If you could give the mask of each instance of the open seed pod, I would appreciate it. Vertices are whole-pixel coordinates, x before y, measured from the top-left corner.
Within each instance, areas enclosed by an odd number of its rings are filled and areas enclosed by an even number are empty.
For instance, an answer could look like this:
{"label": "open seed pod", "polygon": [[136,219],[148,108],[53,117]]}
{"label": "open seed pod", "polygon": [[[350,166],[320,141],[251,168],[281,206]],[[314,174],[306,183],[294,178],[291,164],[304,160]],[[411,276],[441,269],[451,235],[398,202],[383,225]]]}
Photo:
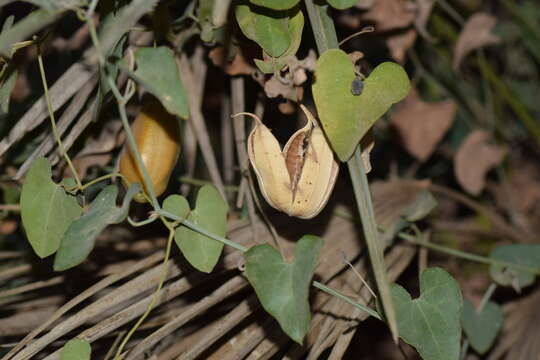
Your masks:
{"label": "open seed pod", "polygon": [[315,217],[325,206],[331,193],[337,177],[339,166],[321,128],[318,125],[314,117],[302,104],[301,107],[308,119],[306,126],[294,133],[288,141],[282,150],[277,140],[257,116],[247,113],[258,122],[248,138],[248,156],[256,174],[260,190],[268,203],[276,209],[298,218],[307,219]]}

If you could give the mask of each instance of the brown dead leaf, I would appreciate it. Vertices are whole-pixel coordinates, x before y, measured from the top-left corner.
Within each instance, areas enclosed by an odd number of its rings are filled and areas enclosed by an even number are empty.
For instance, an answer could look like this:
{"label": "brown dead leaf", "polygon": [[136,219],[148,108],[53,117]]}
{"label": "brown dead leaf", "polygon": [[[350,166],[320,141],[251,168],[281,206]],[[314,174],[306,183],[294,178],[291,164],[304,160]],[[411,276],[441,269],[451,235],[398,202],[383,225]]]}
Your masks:
{"label": "brown dead leaf", "polygon": [[215,66],[221,67],[225,66],[224,71],[228,74],[232,76],[241,75],[250,75],[256,71],[255,67],[248,63],[239,48],[232,60],[227,60],[225,52],[223,47],[216,47],[209,51],[208,55],[210,59]]}
{"label": "brown dead leaf", "polygon": [[514,223],[521,228],[533,233],[538,231],[540,221],[540,167],[536,164],[513,157],[509,162],[510,166],[503,181],[492,182],[488,183],[488,188],[494,196],[498,207],[505,210]]}
{"label": "brown dead leaf", "polygon": [[[78,157],[73,160],[73,164],[75,167],[80,178],[85,178],[89,168],[93,166],[103,167],[111,161],[112,156],[109,152],[104,154],[97,154],[84,156],[82,157]],[[66,168],[66,176],[72,176],[69,168]]]}
{"label": "brown dead leaf", "polygon": [[375,22],[377,31],[386,31],[406,27],[412,24],[416,16],[414,4],[406,0],[377,0],[369,10],[362,15],[362,19]]}
{"label": "brown dead leaf", "polygon": [[467,136],[460,146],[454,157],[454,170],[457,181],[469,194],[477,195],[482,191],[485,186],[485,178],[488,171],[502,161],[508,151],[506,147],[493,145],[488,142],[490,138],[489,134],[482,130],[475,130]]}
{"label": "brown dead leaf", "polygon": [[281,81],[274,75],[265,83],[264,88],[266,95],[270,98],[275,98],[281,96],[286,99],[296,102],[298,100],[296,88],[293,85],[292,80],[288,84]]}
{"label": "brown dead leaf", "polygon": [[361,59],[364,58],[364,53],[360,51],[354,51],[348,54],[348,55],[351,60],[352,63],[355,64]]}
{"label": "brown dead leaf", "polygon": [[434,103],[424,102],[418,95],[416,91],[411,91],[397,111],[392,114],[391,119],[393,125],[396,129],[406,150],[420,161],[424,161],[429,158],[452,124],[457,108],[455,101],[449,100]]}
{"label": "brown dead leaf", "polygon": [[279,111],[283,114],[288,115],[293,114],[295,111],[296,113],[296,106],[294,106],[292,102],[288,100],[286,100],[286,101],[279,104],[278,107]]}
{"label": "brown dead leaf", "polygon": [[0,235],[7,235],[13,233],[18,227],[18,223],[16,220],[10,219],[4,219],[4,220],[0,222]]}
{"label": "brown dead leaf", "polygon": [[486,46],[499,43],[501,39],[497,36],[492,34],[491,31],[496,23],[496,18],[489,14],[480,12],[473,15],[468,19],[459,36],[454,49],[453,68],[457,71],[464,57],[473,50]]}
{"label": "brown dead leaf", "polygon": [[[122,145],[124,141],[124,135],[121,131],[122,125],[120,121],[116,121],[112,122],[108,122],[98,137],[88,141],[82,150],[77,155],[73,161],[73,163],[81,179],[85,177],[88,169],[92,166],[104,166],[108,164],[112,158],[111,151],[116,148]],[[71,176],[71,172],[69,168],[65,168],[65,173],[67,176]]]}
{"label": "brown dead leaf", "polygon": [[375,1],[376,0],[358,0],[355,6],[360,9],[362,10],[366,10],[370,8],[374,5]]}
{"label": "brown dead leaf", "polygon": [[424,38],[429,41],[433,41],[434,40],[427,30],[427,23],[432,11],[433,7],[435,3],[435,0],[416,0],[417,12],[414,22],[415,27],[419,34]]}
{"label": "brown dead leaf", "polygon": [[371,128],[361,140],[360,143],[361,152],[361,156],[364,166],[366,173],[366,174],[372,171],[372,167],[370,159],[370,154],[374,147],[374,142],[372,130]]}
{"label": "brown dead leaf", "polygon": [[316,55],[314,51],[310,50],[308,54],[304,59],[300,60],[295,56],[288,57],[287,63],[288,75],[287,73],[288,78],[292,78],[294,85],[298,86],[304,83],[307,79],[307,75],[306,71],[314,72],[317,59]]}
{"label": "brown dead leaf", "polygon": [[415,29],[410,29],[405,32],[388,37],[386,41],[388,47],[393,58],[398,62],[403,64],[405,59],[406,51],[413,46],[415,42],[417,37],[417,33]]}

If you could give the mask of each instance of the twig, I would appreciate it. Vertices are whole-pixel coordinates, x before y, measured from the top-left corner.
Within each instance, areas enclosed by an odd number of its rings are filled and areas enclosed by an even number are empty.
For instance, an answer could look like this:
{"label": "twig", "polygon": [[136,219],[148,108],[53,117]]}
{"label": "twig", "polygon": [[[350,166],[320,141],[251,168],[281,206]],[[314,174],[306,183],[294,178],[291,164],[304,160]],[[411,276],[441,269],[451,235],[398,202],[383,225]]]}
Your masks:
{"label": "twig", "polygon": [[59,134],[56,126],[56,122],[52,105],[51,99],[49,93],[43,62],[41,54],[41,47],[38,42],[38,62],[43,86],[44,89],[44,93],[51,122],[53,134],[58,144],[60,151],[64,157],[71,171],[76,183],[79,188],[82,186],[81,181],[75,168],[64,147]]}
{"label": "twig", "polygon": [[[17,354],[17,359],[25,359],[30,357],[37,352],[62,335],[60,330],[55,337],[53,329],[50,331],[47,338],[42,337],[18,353],[24,346],[28,344],[38,335],[52,324],[63,315],[82,302],[103,289],[118,281],[159,261],[163,257],[163,252],[158,252],[134,264],[129,264],[126,269],[121,272],[113,274],[101,280],[68,302],[57,310],[49,319],[23,338],[13,349],[2,358],[2,360],[7,360]],[[116,296],[116,300],[121,300],[121,297]],[[76,327],[78,323],[75,322],[72,328]],[[89,317],[94,316],[90,313]],[[132,281],[127,283],[134,283]]]}
{"label": "twig", "polygon": [[[205,122],[199,105],[202,101],[194,94],[190,94],[189,99],[190,116],[189,120],[193,126],[193,129],[211,177],[214,184],[224,199],[226,199],[226,195],[214,152],[211,144]],[[196,88],[194,78],[187,58],[185,54],[181,54],[179,61],[180,69],[185,86],[189,89]],[[201,61],[200,67],[204,67],[204,75],[206,70],[206,65]],[[197,81],[202,84],[205,77],[201,78],[197,78]]]}

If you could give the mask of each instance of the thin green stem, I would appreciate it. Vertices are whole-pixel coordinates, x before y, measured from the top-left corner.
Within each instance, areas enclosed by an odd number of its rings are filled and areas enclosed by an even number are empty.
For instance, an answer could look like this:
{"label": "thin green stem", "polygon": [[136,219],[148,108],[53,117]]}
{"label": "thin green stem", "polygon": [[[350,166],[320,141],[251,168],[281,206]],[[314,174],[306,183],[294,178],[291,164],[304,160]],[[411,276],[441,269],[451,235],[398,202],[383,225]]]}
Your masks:
{"label": "thin green stem", "polygon": [[137,146],[136,142],[130,127],[126,112],[125,105],[123,98],[111,77],[107,75],[107,80],[115,97],[117,100],[117,105],[120,116],[128,142],[130,153],[135,156],[137,167],[141,171],[144,184],[144,188],[148,194],[155,211],[157,211],[161,208],[158,202],[152,181],[147,170]]}
{"label": "thin green stem", "polygon": [[462,15],[450,5],[447,1],[443,0],[436,0],[436,2],[450,17],[460,25],[464,25],[465,21],[465,20]]}
{"label": "thin green stem", "polygon": [[350,304],[364,311],[378,320],[383,320],[379,313],[372,309],[353,300],[349,297],[344,295],[338,291],[330,288],[321,283],[317,281],[313,281],[312,285],[317,288],[333,296],[337,297]]}
{"label": "thin green stem", "polygon": [[88,8],[86,15],[86,19],[91,19],[93,16],[95,10],[97,6],[99,0],[92,0]]}
{"label": "thin green stem", "polygon": [[385,314],[392,332],[395,341],[397,341],[397,319],[391,296],[384,258],[383,250],[381,244],[377,224],[376,226],[375,217],[366,174],[361,156],[361,150],[358,145],[353,156],[347,163],[360,216],[362,220],[362,225],[367,246],[375,278],[382,302],[385,310]]}
{"label": "thin green stem", "polygon": [[494,283],[492,283],[488,288],[484,294],[484,295],[476,311],[478,313],[482,312],[483,309],[492,296],[497,287],[498,286]]}
{"label": "thin green stem", "polygon": [[538,145],[540,145],[540,124],[528,111],[526,107],[518,98],[513,95],[511,90],[508,87],[499,77],[488,62],[482,57],[477,57],[477,64],[483,76],[488,79],[488,80],[497,92],[505,101],[529,132]]}
{"label": "thin green stem", "polygon": [[80,190],[84,190],[89,187],[95,184],[110,178],[117,177],[121,177],[122,179],[124,178],[122,174],[118,173],[112,173],[97,178],[85,184],[80,187]]}
{"label": "thin green stem", "polygon": [[[126,100],[121,94],[114,80],[110,75],[106,73],[105,76],[113,94],[117,101],[117,105],[121,120],[124,128],[131,153],[135,156],[136,163],[142,174],[145,190],[148,194],[155,211],[157,211],[161,208],[157,200],[157,198],[151,179],[145,166],[130,127],[125,108]],[[103,54],[100,47],[95,27],[92,19],[88,19],[89,32],[98,56],[101,71],[104,71],[105,61]]]}
{"label": "thin green stem", "polygon": [[[115,356],[115,360],[118,360],[122,358],[121,354],[123,349],[131,337],[146,318],[151,311],[157,300],[164,283],[167,277],[168,271],[168,263],[170,256],[171,249],[174,236],[174,229],[172,226],[168,226],[169,232],[164,259],[162,266],[162,274],[158,285],[146,310],[136,323],[124,338],[121,343],[117,351]],[[163,219],[165,224],[168,223]]]}
{"label": "thin green stem", "polygon": [[[181,176],[178,180],[182,183],[185,183],[196,186],[202,186],[210,184],[212,184],[212,182],[199,179],[197,179],[185,176]],[[239,186],[231,185],[227,185],[229,186],[224,186],[224,190],[228,192],[238,192],[239,190]]]}
{"label": "thin green stem", "polygon": [[401,232],[396,235],[401,238],[413,244],[422,246],[457,257],[468,260],[487,264],[510,268],[517,270],[531,273],[536,275],[540,275],[540,269],[508,262],[494,259],[478,255],[468,253],[454,249],[417,239],[415,236]]}
{"label": "thin green stem", "polygon": [[[397,323],[396,312],[392,300],[382,248],[375,220],[372,202],[368,184],[367,177],[361,157],[361,150],[358,145],[352,158],[347,162],[355,196],[361,219],[367,246],[374,275],[382,304],[385,312],[385,316],[394,341],[397,343],[399,337]],[[330,49],[335,49],[339,47],[334,24],[332,19],[328,13],[328,5],[315,5],[313,0],[305,0],[305,4],[318,49],[319,55]]]}
{"label": "thin green stem", "polygon": [[41,54],[41,47],[38,41],[37,45],[38,47],[38,61],[40,73],[44,90],[44,94],[45,96],[53,133],[54,136],[59,148],[67,163],[73,175],[76,182],[78,188],[82,188],[82,184],[77,172],[73,164],[64,147],[59,134],[56,126],[56,122],[50,96],[48,90],[48,86],[47,82]]}
{"label": "thin green stem", "polygon": [[148,218],[142,221],[140,221],[138,222],[132,219],[128,215],[127,219],[129,224],[134,227],[140,227],[148,224],[153,222],[157,219],[159,218],[156,214],[155,216],[151,216]]}
{"label": "thin green stem", "polygon": [[464,360],[466,357],[468,351],[469,343],[469,342],[466,338],[463,342],[460,352],[460,360]]}
{"label": "thin green stem", "polygon": [[207,231],[204,229],[185,219],[164,210],[160,208],[160,210],[155,211],[160,215],[168,218],[178,222],[187,227],[199,233],[217,241],[221,242],[238,250],[245,253],[248,249],[242,245],[230,240]]}
{"label": "thin green stem", "polygon": [[327,49],[339,48],[339,45],[333,21],[328,14],[328,5],[315,5],[313,0],[305,0],[305,4],[308,15],[309,18],[319,54],[324,53]]}

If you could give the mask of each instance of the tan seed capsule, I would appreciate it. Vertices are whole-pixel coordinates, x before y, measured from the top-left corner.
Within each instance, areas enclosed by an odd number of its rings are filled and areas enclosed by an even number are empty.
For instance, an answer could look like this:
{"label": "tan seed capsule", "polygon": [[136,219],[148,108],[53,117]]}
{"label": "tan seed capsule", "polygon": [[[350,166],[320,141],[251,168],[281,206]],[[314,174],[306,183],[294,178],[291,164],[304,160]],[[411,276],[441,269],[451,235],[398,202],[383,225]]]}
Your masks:
{"label": "tan seed capsule", "polygon": [[260,189],[267,202],[273,207],[290,215],[305,219],[313,218],[323,209],[327,202],[336,180],[339,169],[339,166],[321,128],[318,125],[314,117],[302,104],[301,107],[308,119],[306,126],[293,134],[282,150],[277,140],[259,118],[249,113],[241,113],[252,117],[258,122],[248,138],[248,156],[256,174]]}

